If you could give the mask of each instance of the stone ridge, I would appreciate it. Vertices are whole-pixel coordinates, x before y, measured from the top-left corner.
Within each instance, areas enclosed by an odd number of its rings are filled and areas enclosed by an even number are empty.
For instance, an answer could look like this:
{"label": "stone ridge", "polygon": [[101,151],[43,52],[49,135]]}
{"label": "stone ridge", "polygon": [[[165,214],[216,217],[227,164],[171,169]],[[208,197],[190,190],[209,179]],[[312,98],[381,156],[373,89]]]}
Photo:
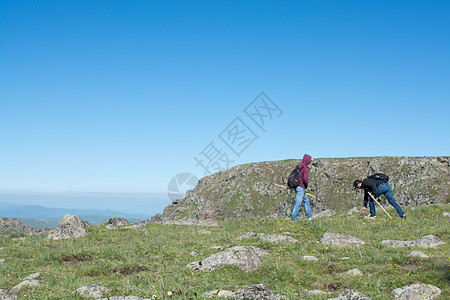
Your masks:
{"label": "stone ridge", "polygon": [[[326,158],[314,159],[310,167],[310,184],[307,191],[317,197],[310,197],[313,214],[328,209],[343,211],[362,204],[362,191],[355,191],[352,184],[355,179],[360,179],[377,172],[385,173],[390,176],[390,183],[393,188],[396,201],[402,206],[416,206],[450,202],[449,189],[450,184],[449,167],[449,157],[376,157],[372,158]],[[153,217],[151,221],[176,220],[187,218],[202,220],[209,219],[220,220],[235,218],[271,217],[282,218],[289,216],[295,196],[294,191],[276,185],[286,186],[288,176],[298,162],[297,160],[285,160],[283,161],[261,162],[236,166],[202,178],[194,189],[188,192],[184,198],[166,207],[163,213]],[[382,196],[381,203],[391,207]]]}

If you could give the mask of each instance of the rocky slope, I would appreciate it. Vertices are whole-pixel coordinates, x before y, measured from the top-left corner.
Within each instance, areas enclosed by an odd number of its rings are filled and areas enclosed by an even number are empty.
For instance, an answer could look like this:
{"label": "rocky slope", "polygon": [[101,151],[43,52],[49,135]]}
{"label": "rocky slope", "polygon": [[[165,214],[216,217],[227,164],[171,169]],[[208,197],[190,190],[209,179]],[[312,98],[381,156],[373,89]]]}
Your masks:
{"label": "rocky slope", "polygon": [[[332,158],[314,159],[311,165],[310,174],[310,184],[307,191],[317,197],[309,197],[314,214],[326,209],[339,210],[347,210],[355,206],[361,207],[362,201],[362,191],[354,191],[352,184],[355,179],[360,179],[377,172],[385,173],[390,176],[390,183],[394,191],[394,196],[397,202],[404,206],[427,205],[437,203],[450,203],[449,188],[449,157],[377,157],[373,158]],[[293,160],[262,162],[242,165],[218,172],[210,176],[202,178],[194,189],[188,192],[185,198],[167,206],[162,214],[153,217],[151,221],[175,220],[185,218],[190,218],[199,220],[206,219],[250,218],[254,217],[269,216],[280,218],[290,215],[295,196],[293,191],[275,184],[286,186],[287,178],[289,174],[299,161]],[[382,196],[382,203],[390,207]]]}

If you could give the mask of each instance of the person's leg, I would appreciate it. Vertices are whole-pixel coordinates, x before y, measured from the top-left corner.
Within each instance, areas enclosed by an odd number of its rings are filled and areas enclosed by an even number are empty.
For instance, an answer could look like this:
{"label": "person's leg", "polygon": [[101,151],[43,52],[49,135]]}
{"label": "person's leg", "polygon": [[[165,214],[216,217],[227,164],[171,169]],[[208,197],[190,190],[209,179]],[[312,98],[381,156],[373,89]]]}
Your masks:
{"label": "person's leg", "polygon": [[312,214],[310,205],[309,200],[306,195],[307,194],[304,194],[303,199],[303,200],[305,203],[305,207],[306,213],[309,219],[313,218],[312,217]]}
{"label": "person's leg", "polygon": [[298,216],[300,207],[303,199],[304,193],[304,189],[299,186],[296,189],[296,196],[294,205],[293,210],[291,216],[291,220],[295,220]]}
{"label": "person's leg", "polygon": [[395,200],[393,196],[392,189],[390,185],[386,183],[388,185],[388,189],[386,193],[384,194],[388,200],[391,205],[395,208],[399,215],[402,219],[405,214],[402,209],[399,205]]}
{"label": "person's leg", "polygon": [[376,216],[375,204],[374,203],[373,199],[369,196],[368,195],[368,199],[370,214],[370,216]]}

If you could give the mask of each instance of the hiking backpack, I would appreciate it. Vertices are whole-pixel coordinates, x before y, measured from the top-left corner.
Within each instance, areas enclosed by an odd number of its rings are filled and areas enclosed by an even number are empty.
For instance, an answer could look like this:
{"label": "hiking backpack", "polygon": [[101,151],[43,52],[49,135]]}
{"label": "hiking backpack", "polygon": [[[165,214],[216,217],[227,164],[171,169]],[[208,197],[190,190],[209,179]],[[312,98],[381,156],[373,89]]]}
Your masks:
{"label": "hiking backpack", "polygon": [[299,174],[302,169],[306,167],[307,166],[302,166],[300,169],[298,165],[296,167],[291,173],[288,178],[288,187],[291,188],[296,188],[300,185],[301,179],[299,178]]}
{"label": "hiking backpack", "polygon": [[376,174],[369,176],[368,179],[372,179],[382,181],[380,182],[387,183],[389,180],[389,176],[386,175],[381,173],[376,173]]}

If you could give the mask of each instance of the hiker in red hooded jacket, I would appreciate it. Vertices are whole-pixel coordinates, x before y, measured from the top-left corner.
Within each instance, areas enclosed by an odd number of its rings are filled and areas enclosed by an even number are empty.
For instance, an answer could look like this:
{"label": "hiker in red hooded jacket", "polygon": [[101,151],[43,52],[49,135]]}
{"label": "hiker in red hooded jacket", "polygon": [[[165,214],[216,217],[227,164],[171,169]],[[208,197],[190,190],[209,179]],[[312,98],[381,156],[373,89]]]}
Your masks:
{"label": "hiker in red hooded jacket", "polygon": [[305,209],[309,220],[313,219],[312,218],[312,214],[308,197],[306,196],[305,191],[308,186],[309,167],[308,166],[311,162],[311,156],[307,154],[304,154],[302,162],[298,166],[299,168],[304,167],[299,173],[300,184],[296,189],[296,195],[294,207],[291,215],[291,219],[294,220],[298,217],[300,207],[303,201],[305,202]]}

